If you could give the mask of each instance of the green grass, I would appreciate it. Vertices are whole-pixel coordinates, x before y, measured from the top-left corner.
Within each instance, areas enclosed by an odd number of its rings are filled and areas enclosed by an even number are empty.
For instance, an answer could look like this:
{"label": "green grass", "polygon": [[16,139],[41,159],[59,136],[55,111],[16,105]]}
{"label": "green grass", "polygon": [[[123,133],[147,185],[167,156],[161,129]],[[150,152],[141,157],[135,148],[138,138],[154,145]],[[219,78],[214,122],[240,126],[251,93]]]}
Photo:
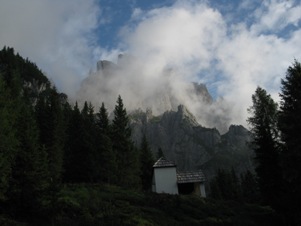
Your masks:
{"label": "green grass", "polygon": [[65,225],[62,223],[67,223],[72,226],[72,222],[80,222],[76,225],[142,225],[148,226],[153,225],[264,225],[272,219],[274,213],[271,209],[255,205],[244,204],[232,201],[219,201],[193,196],[185,196],[162,194],[146,193],[128,190],[113,186],[106,186],[72,185],[63,187],[58,200],[58,211],[55,225]]}
{"label": "green grass", "polygon": [[[185,196],[162,194],[158,194],[147,192],[141,192],[130,190],[125,190],[117,186],[89,185],[82,184],[78,185],[65,185],[59,193],[57,201],[55,205],[51,219],[44,219],[35,225],[76,226],[119,225],[136,225],[145,226],[168,225],[180,226],[185,225],[219,226],[220,225],[242,225],[246,226],[259,225],[272,225],[274,214],[273,210],[261,206],[244,204],[232,201],[220,201],[193,196]],[[8,219],[6,219],[7,225],[10,225]],[[11,222],[11,225],[18,225]]]}

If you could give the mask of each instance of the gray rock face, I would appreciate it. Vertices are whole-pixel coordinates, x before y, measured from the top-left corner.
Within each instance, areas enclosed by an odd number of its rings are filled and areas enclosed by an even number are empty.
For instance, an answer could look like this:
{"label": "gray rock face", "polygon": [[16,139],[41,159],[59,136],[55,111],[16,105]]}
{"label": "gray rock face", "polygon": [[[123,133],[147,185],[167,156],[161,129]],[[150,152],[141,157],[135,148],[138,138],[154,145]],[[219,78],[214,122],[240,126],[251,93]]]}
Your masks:
{"label": "gray rock face", "polygon": [[213,128],[205,128],[198,124],[194,116],[181,104],[176,111],[168,111],[159,116],[153,116],[150,111],[146,112],[140,110],[130,113],[132,129],[132,134],[134,142],[139,145],[143,133],[145,133],[155,157],[159,148],[161,148],[166,158],[173,161],[177,164],[177,168],[182,171],[202,169],[205,172],[207,179],[211,179],[219,168],[229,169],[234,168],[239,173],[244,171],[253,169],[252,159],[253,157],[253,152],[246,143],[250,141],[250,132],[242,126],[231,125],[227,134],[221,135],[217,129]]}
{"label": "gray rock face", "polygon": [[97,64],[97,71],[107,71],[114,70],[117,66],[117,65],[110,61],[104,60],[100,60],[102,61],[98,61]]}
{"label": "gray rock face", "polygon": [[194,92],[206,103],[212,104],[213,100],[210,94],[209,93],[207,88],[206,85],[205,85],[201,83],[197,84],[199,83],[193,83],[194,88],[193,92]]}
{"label": "gray rock face", "polygon": [[[118,95],[121,95],[127,110],[133,111],[139,108],[145,110],[150,107],[154,114],[158,115],[170,110],[177,111],[177,107],[181,104],[185,104],[204,125],[207,121],[208,115],[206,112],[212,112],[209,108],[213,101],[205,85],[191,82],[181,77],[179,71],[168,68],[160,68],[153,71],[153,69],[150,64],[143,61],[132,56],[120,54],[116,63],[106,60],[101,60],[97,62],[96,71],[91,70],[89,74],[82,82],[79,90],[76,95],[76,99],[81,105],[88,99],[96,108],[101,106],[102,102],[104,103],[109,112],[113,111]],[[197,114],[202,114],[203,117],[201,121]]]}
{"label": "gray rock face", "polygon": [[[204,84],[185,82],[178,80],[179,83],[173,83],[176,78],[173,69],[165,69],[162,71],[156,71],[160,76],[159,80],[150,79],[146,80],[150,76],[143,71],[149,68],[132,56],[120,54],[116,64],[112,62],[103,60],[97,63],[97,71],[91,74],[83,81],[79,95],[84,100],[90,100],[95,105],[99,107],[102,101],[111,112],[114,108],[115,99],[119,93],[128,101],[125,103],[131,119],[132,134],[134,142],[139,146],[143,133],[147,138],[155,157],[160,147],[163,151],[166,158],[176,163],[179,170],[183,171],[202,169],[205,173],[208,180],[216,173],[218,168],[231,169],[232,167],[236,169],[237,173],[253,168],[252,159],[254,154],[247,145],[250,140],[250,132],[243,127],[232,125],[227,132],[223,135],[215,128],[207,128],[197,122],[201,122],[205,125],[213,125],[223,132],[227,130],[229,123],[227,111],[221,107],[217,112],[215,106],[216,105]],[[183,105],[180,104],[184,104],[194,111],[195,116]]]}

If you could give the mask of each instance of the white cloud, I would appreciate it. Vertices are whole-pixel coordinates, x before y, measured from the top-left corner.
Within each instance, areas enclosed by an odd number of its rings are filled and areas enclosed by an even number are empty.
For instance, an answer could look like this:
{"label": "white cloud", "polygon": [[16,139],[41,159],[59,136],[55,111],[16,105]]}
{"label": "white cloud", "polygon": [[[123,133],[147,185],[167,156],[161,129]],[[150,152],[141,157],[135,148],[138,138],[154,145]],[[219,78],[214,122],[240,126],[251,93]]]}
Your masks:
{"label": "white cloud", "polygon": [[[251,104],[251,96],[258,85],[266,89],[277,101],[281,79],[284,75],[287,68],[292,62],[294,58],[301,59],[300,51],[296,48],[301,39],[299,26],[292,30],[289,37],[283,38],[278,34],[288,25],[296,25],[300,17],[298,5],[276,1],[268,1],[259,5],[254,12],[250,11],[249,18],[255,18],[250,27],[249,21],[242,20],[237,23],[230,24],[227,17],[203,2],[191,1],[177,1],[174,5],[146,11],[135,9],[130,23],[121,30],[121,37],[123,41],[120,45],[136,58],[132,61],[127,61],[122,70],[109,77],[101,74],[90,80],[98,84],[95,89],[98,93],[86,91],[94,85],[83,85],[81,93],[85,93],[84,98],[93,97],[98,104],[102,101],[112,105],[118,94],[122,95],[129,109],[139,106],[149,106],[157,113],[176,107],[176,103],[184,103],[192,113],[196,115],[202,125],[219,128],[223,132],[230,123],[246,125],[247,109]],[[191,88],[190,81],[202,81],[210,87],[216,87],[215,96],[223,97],[208,105],[190,93]],[[116,57],[118,50],[107,52],[102,56]],[[241,6],[245,9],[255,7],[249,3]],[[172,94],[175,98],[170,101],[166,93]],[[107,87],[112,87],[114,91],[108,91]],[[286,14],[284,10],[289,10],[290,14]],[[111,99],[107,98],[109,92]],[[235,16],[231,11],[231,17]]]}
{"label": "white cloud", "polygon": [[[208,77],[204,76],[200,79],[209,85],[218,77],[217,95],[223,97],[224,101],[215,104],[213,110],[212,106],[208,109],[214,111],[221,120],[230,120],[222,123],[234,123],[246,125],[247,109],[251,104],[251,96],[258,85],[266,89],[276,101],[280,100],[278,94],[280,86],[280,80],[284,77],[286,69],[292,62],[294,58],[301,59],[301,54],[297,44],[301,39],[300,34],[301,30],[298,26],[301,16],[300,5],[285,1],[269,1],[258,6],[258,10],[248,17],[257,18],[250,27],[243,20],[237,24],[225,25],[226,17],[205,4],[176,4],[170,8],[163,8],[149,12],[135,29],[127,38],[131,50],[135,53],[150,56],[154,59],[155,64],[170,65],[177,67],[183,75],[188,74],[190,79],[195,79],[195,75],[201,76],[203,71],[208,71],[213,64],[216,68],[210,70],[220,72],[219,76]],[[211,118],[210,112],[201,110],[203,106],[199,106],[183,97],[189,108],[203,120],[201,123],[213,127],[215,122]],[[280,33],[290,24],[296,27],[290,31],[290,36],[283,38]],[[267,12],[259,16],[258,11]]]}
{"label": "white cloud", "polygon": [[[180,1],[171,7],[165,7],[143,12],[134,10],[131,24],[123,28],[121,35],[123,41],[122,45],[126,52],[133,56],[130,60],[121,61],[122,69],[109,74],[98,72],[85,80],[79,93],[81,100],[89,99],[98,107],[101,102],[105,102],[109,110],[113,108],[117,95],[121,94],[128,109],[134,109],[138,106],[144,109],[150,107],[154,114],[160,114],[167,110],[175,109],[181,103],[186,105],[190,111],[198,117],[202,125],[222,128],[229,123],[228,116],[222,115],[226,110],[221,105],[218,110],[215,105],[204,107],[206,103],[198,97],[191,93],[192,81],[214,81],[214,79],[205,75],[201,78],[197,77],[200,71],[209,71],[214,63],[219,46],[226,35],[226,26],[220,13],[204,4]],[[110,59],[119,52],[115,50],[111,52],[102,52],[102,57],[106,56]],[[213,110],[218,118],[211,116]]]}
{"label": "white cloud", "polygon": [[[201,124],[211,127],[217,127],[223,130],[231,123],[246,125],[247,109],[251,104],[251,96],[259,84],[278,100],[280,79],[284,77],[287,67],[291,65],[294,59],[301,60],[300,44],[301,36],[300,20],[301,16],[301,7],[297,1],[267,0],[257,2],[256,8],[253,2],[246,0],[237,8],[243,12],[249,9],[254,9],[248,12],[247,19],[240,17],[240,12],[226,10],[227,15],[211,7],[209,1],[175,1],[174,5],[149,10],[134,8],[130,22],[120,30],[121,43],[112,50],[96,44],[96,34],[94,30],[100,24],[106,23],[107,19],[101,17],[101,11],[95,0],[43,0],[11,1],[0,0],[0,46],[6,45],[12,46],[24,56],[28,57],[46,72],[63,91],[72,94],[77,91],[80,82],[91,68],[95,68],[94,61],[101,59],[107,59],[117,62],[117,56],[121,51],[130,54],[132,58],[121,62],[123,70],[118,69],[108,77],[101,73],[93,73],[82,84],[78,97],[99,104],[103,101],[114,106],[118,94],[121,94],[128,109],[144,106],[151,106],[154,112],[159,112],[163,109],[175,107],[176,102],[183,102],[199,119]],[[222,97],[209,107],[190,93],[192,81],[196,82],[203,81],[208,87],[216,88],[214,96]],[[172,100],[165,95],[166,91],[175,96]],[[229,18],[235,18],[231,24]],[[285,32],[290,32],[285,36],[281,36]],[[228,10],[232,7],[227,3]]]}
{"label": "white cloud", "polygon": [[214,50],[218,45],[221,38],[224,34],[224,24],[221,15],[217,12],[203,4],[194,5],[189,3],[185,4],[182,1],[181,4],[176,4],[172,7],[166,7],[155,9],[143,14],[140,23],[133,28],[129,27],[125,28],[123,35],[128,47],[128,51],[134,55],[143,58],[150,62],[154,62],[158,66],[164,67],[167,66],[180,68],[184,66],[186,70],[189,63],[190,69],[196,72],[210,66],[210,62],[214,56]]}
{"label": "white cloud", "polygon": [[[281,34],[282,29],[289,25],[296,25],[296,21],[301,19],[301,13],[296,17],[293,12],[299,11],[300,6],[282,1],[267,1],[264,6],[259,7],[256,13],[259,20],[254,23],[249,29],[245,24],[238,24],[228,28],[228,33],[232,34],[225,39],[218,51],[217,57],[220,63],[219,68],[223,75],[223,79],[218,88],[219,95],[224,97],[224,99],[232,104],[231,114],[232,122],[235,123],[246,125],[245,119],[248,117],[246,109],[251,105],[251,96],[254,92],[257,86],[265,88],[277,102],[279,100],[280,82],[284,77],[286,70],[291,64],[295,58],[301,60],[301,54],[298,48],[298,43],[301,39],[300,33],[301,31],[300,26],[293,29],[289,37],[283,38]],[[262,14],[258,15],[258,11],[264,11],[266,6],[268,9],[267,14]]]}
{"label": "white cloud", "polygon": [[59,87],[69,94],[74,94],[75,88],[86,74],[92,63],[92,54],[95,43],[93,29],[97,28],[99,9],[94,0],[76,0],[72,1],[64,0],[32,0],[22,1],[12,0],[8,1],[4,0],[0,0],[0,46],[11,46],[23,56],[37,63]]}
{"label": "white cloud", "polygon": [[301,4],[295,4],[294,5],[295,1],[272,0],[271,0],[263,1],[263,6],[257,10],[256,15],[258,22],[252,26],[252,30],[257,33],[266,32],[275,32],[280,31],[287,26],[291,24],[291,25],[298,26],[298,23],[301,19]]}

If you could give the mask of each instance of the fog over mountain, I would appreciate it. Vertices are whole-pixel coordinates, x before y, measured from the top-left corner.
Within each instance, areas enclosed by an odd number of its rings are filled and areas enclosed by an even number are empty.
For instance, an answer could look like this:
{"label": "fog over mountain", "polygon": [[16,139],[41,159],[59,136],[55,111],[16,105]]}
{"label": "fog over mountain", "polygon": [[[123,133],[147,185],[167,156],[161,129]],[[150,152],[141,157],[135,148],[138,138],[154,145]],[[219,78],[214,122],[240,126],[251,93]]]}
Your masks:
{"label": "fog over mountain", "polygon": [[[130,0],[118,1],[76,0],[71,1],[35,0],[20,1],[16,0],[0,1],[0,46],[11,46],[23,56],[38,64],[60,91],[64,92],[73,100],[86,98],[96,103],[104,101],[109,105],[115,103],[118,94],[121,94],[128,109],[135,105],[151,105],[154,113],[163,106],[153,104],[159,97],[161,105],[171,107],[176,102],[184,102],[188,109],[195,115],[203,126],[216,127],[222,130],[230,124],[242,124],[246,127],[247,109],[251,104],[251,96],[258,85],[266,89],[277,102],[280,84],[288,66],[296,59],[301,60],[300,44],[301,36],[301,11],[300,0],[266,0],[221,1],[185,0],[167,1],[147,7],[143,6],[147,1],[134,1]],[[93,68],[99,60],[108,60],[117,63],[119,53],[126,53],[134,58],[134,63],[127,63],[117,76],[111,75],[110,79],[94,81],[88,88],[88,81],[97,74]],[[204,106],[201,100],[190,91],[194,89],[190,83],[205,84],[214,100],[213,104]],[[125,12],[123,4],[128,6],[127,15],[116,21],[117,15]],[[167,101],[163,91],[172,94],[177,100]],[[106,92],[113,95],[103,97]],[[113,28],[114,32],[106,33]],[[90,68],[94,73],[89,74]],[[143,97],[139,101],[137,96]],[[101,83],[100,87],[95,86]]]}
{"label": "fog over mountain", "polygon": [[[104,101],[109,109],[114,105],[118,94],[122,96],[128,110],[139,107],[143,108],[150,107],[154,114],[163,113],[164,110],[174,109],[178,104],[184,104],[196,117],[201,125],[208,127],[217,127],[221,133],[225,132],[230,124],[240,124],[247,127],[246,119],[248,116],[247,109],[251,104],[251,96],[258,85],[268,90],[268,91],[277,102],[281,78],[285,75],[285,71],[292,61],[294,57],[299,58],[300,54],[294,46],[301,36],[300,30],[294,26],[284,39],[280,37],[280,32],[290,25],[295,24],[301,16],[286,18],[286,14],[280,13],[276,9],[285,8],[295,15],[294,10],[299,11],[301,8],[289,3],[275,2],[261,5],[256,12],[249,14],[253,19],[250,25],[246,21],[232,24],[220,11],[203,2],[185,1],[176,1],[174,5],[147,10],[134,8],[130,22],[123,26],[119,33],[120,44],[112,49],[99,48],[94,51],[97,60],[108,60],[114,62],[117,69],[113,72],[108,73],[98,72],[91,73],[89,77],[82,82],[77,98],[84,100],[90,100],[96,105]],[[205,84],[214,100],[210,105],[194,91],[193,83]],[[282,17],[286,22],[278,29],[272,22],[277,20]],[[118,61],[118,55],[123,52],[131,56]],[[266,14],[270,15],[273,21],[266,19]],[[264,28],[270,32],[265,33]]]}
{"label": "fog over mountain", "polygon": [[192,82],[185,79],[188,72],[178,71],[176,69],[163,67],[159,68],[151,63],[144,63],[139,59],[132,56],[120,54],[116,64],[110,61],[103,60],[97,63],[97,70],[93,72],[82,82],[81,87],[77,95],[77,99],[81,104],[86,100],[91,101],[94,106],[100,106],[103,101],[107,109],[110,113],[114,108],[118,94],[123,98],[125,106],[129,112],[139,109],[144,111],[151,110],[153,115],[159,115],[164,113],[165,111],[176,110],[180,104],[185,105],[197,119],[198,123],[203,126],[212,128],[215,127],[222,133],[227,131],[230,124],[231,124],[230,109],[225,101],[221,99],[213,100],[204,84]]}

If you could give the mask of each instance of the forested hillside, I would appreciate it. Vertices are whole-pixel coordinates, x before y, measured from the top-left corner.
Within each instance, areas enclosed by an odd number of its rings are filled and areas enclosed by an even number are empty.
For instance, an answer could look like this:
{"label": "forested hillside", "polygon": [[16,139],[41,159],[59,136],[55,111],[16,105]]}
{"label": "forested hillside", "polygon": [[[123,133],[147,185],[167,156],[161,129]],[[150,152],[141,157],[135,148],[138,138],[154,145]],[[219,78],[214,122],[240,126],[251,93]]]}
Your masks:
{"label": "forested hillside", "polygon": [[[128,188],[135,188],[150,187],[152,166],[154,162],[147,143],[141,147],[135,147],[131,140],[131,131],[128,124],[128,116],[121,97],[117,98],[113,121],[109,123],[108,114],[104,105],[99,109],[95,110],[91,104],[87,103],[80,109],[77,103],[73,106],[69,105],[67,96],[63,93],[59,93],[56,89],[38,68],[35,64],[14,53],[14,49],[5,47],[0,53],[0,117],[1,121],[0,128],[0,165],[1,185],[0,189],[1,209],[15,219],[29,220],[41,214],[40,212],[55,205],[57,195],[63,183],[102,183],[113,184]],[[140,163],[143,158],[143,164]]]}
{"label": "forested hillside", "polygon": [[[239,175],[235,170],[219,169],[212,180],[208,182],[210,198],[204,199],[199,197],[181,196],[151,193],[152,166],[155,160],[146,136],[141,129],[140,142],[133,143],[129,116],[121,96],[117,96],[112,120],[109,120],[108,113],[104,103],[98,110],[88,101],[81,108],[77,103],[71,105],[66,94],[60,93],[36,65],[15,53],[13,48],[4,47],[0,52],[0,225],[164,225],[169,224],[186,225],[274,225],[276,221],[283,225],[295,225],[300,219],[298,206],[300,199],[300,147],[299,140],[300,123],[297,116],[300,112],[301,67],[298,62],[288,69],[288,73],[283,82],[280,110],[267,93],[259,87],[253,96],[253,105],[249,110],[251,115],[248,121],[251,125],[253,138],[252,147],[255,151],[256,174],[249,171]],[[228,142],[221,143],[231,150],[230,146],[241,141],[232,139],[230,133],[223,138]],[[231,155],[231,151],[223,153]]]}

